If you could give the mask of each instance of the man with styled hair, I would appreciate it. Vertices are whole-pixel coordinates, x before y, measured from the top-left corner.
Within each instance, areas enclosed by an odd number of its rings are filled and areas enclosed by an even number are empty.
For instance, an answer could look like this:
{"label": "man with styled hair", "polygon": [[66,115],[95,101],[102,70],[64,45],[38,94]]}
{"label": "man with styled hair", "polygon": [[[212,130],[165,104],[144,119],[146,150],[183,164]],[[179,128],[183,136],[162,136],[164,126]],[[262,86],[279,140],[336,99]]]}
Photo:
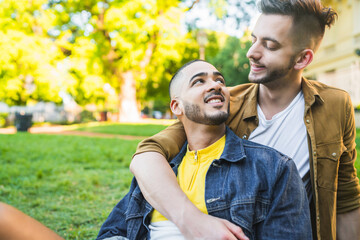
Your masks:
{"label": "man with styled hair", "polygon": [[[252,45],[247,54],[251,67],[249,75],[250,84],[245,84],[230,88],[231,102],[229,119],[225,122],[239,137],[272,147],[292,158],[296,165],[305,186],[310,204],[313,239],[360,239],[360,188],[354,165],[356,159],[354,110],[349,96],[346,92],[315,81],[305,79],[302,75],[305,68],[311,63],[324,35],[325,29],[333,24],[337,15],[334,9],[323,7],[320,0],[262,0],[259,4],[261,14],[252,33]],[[156,135],[141,142],[133,158],[130,168],[137,180],[142,192],[149,203],[169,220],[173,221],[187,238],[210,238],[220,232],[227,232],[226,226],[211,216],[204,214],[195,207],[178,186],[175,176],[166,161],[172,159],[180,150],[186,139],[182,124],[178,122]]]}
{"label": "man with styled hair", "polygon": [[[211,236],[211,239],[282,239],[303,240],[312,238],[308,203],[304,187],[293,160],[271,148],[239,138],[224,124],[229,115],[229,104],[230,96],[223,76],[213,65],[201,60],[195,60],[184,65],[173,77],[169,87],[171,99],[170,107],[172,111],[183,125],[187,140],[178,154],[170,163],[181,189],[186,195],[203,214],[208,214],[226,226],[227,233],[220,232]],[[134,177],[130,191],[115,207],[101,228],[97,240],[139,239],[170,240],[181,240],[186,239],[174,223],[152,208],[145,200]]]}

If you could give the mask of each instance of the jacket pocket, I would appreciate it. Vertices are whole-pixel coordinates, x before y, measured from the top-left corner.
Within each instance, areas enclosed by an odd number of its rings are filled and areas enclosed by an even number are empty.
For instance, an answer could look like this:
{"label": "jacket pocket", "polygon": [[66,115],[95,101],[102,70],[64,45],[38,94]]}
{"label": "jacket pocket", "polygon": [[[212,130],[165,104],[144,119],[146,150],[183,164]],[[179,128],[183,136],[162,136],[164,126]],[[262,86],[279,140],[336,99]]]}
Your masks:
{"label": "jacket pocket", "polygon": [[344,151],[345,147],[341,140],[337,142],[331,143],[318,145],[316,150],[317,152],[317,183],[319,187],[325,188],[332,191],[337,191],[337,183],[338,175],[339,161],[340,157]]}
{"label": "jacket pocket", "polygon": [[230,210],[231,220],[237,225],[247,230],[247,232],[253,235],[253,226],[258,223],[264,220],[267,214],[269,204],[267,200],[262,201],[261,199],[243,199],[245,200],[238,201],[234,204],[231,205]]}

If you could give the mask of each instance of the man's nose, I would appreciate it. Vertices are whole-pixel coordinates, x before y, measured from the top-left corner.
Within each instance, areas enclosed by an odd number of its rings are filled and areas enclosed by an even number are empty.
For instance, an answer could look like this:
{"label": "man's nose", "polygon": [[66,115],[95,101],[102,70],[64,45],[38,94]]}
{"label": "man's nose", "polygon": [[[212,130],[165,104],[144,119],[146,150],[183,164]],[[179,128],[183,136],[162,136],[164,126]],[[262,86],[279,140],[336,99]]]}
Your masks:
{"label": "man's nose", "polygon": [[218,91],[221,90],[221,89],[223,85],[217,81],[215,81],[211,80],[210,82],[209,80],[208,91],[212,91],[214,90]]}
{"label": "man's nose", "polygon": [[249,49],[246,56],[247,56],[248,60],[249,59],[259,60],[261,57],[260,46],[255,42]]}

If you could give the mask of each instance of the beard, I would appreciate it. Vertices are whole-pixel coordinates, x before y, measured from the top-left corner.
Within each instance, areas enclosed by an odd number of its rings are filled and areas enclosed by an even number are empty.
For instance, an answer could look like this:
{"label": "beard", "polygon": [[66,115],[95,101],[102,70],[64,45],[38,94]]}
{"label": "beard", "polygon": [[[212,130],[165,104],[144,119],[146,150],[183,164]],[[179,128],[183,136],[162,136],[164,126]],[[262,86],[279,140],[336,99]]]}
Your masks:
{"label": "beard", "polygon": [[202,112],[200,106],[196,104],[191,104],[184,101],[184,106],[185,116],[190,120],[197,123],[207,125],[219,125],[223,123],[228,119],[229,113],[229,105],[227,112],[221,111],[218,112],[214,114],[207,114]]}
{"label": "beard", "polygon": [[270,68],[270,71],[266,73],[266,75],[261,78],[256,78],[256,76],[252,76],[252,73],[250,72],[248,77],[250,82],[255,83],[260,83],[262,84],[272,82],[284,77],[285,76],[289,73],[290,69],[292,69],[295,64],[295,55],[290,58],[290,62],[289,65],[283,68],[278,68],[271,70]]}

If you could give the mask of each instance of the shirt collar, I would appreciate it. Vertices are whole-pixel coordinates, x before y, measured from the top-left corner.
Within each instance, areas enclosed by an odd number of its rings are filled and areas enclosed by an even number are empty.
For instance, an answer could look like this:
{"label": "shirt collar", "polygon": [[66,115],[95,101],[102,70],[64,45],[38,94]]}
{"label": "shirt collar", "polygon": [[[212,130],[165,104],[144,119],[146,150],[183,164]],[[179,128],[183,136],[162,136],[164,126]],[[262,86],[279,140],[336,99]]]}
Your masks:
{"label": "shirt collar", "polygon": [[314,87],[310,81],[303,77],[302,80],[302,89],[304,96],[305,101],[305,105],[306,107],[310,107],[312,105],[316,102],[323,103],[324,101],[323,99],[316,88]]}
{"label": "shirt collar", "polygon": [[[226,127],[226,138],[225,147],[220,159],[231,162],[236,162],[240,160],[245,158],[245,153],[244,148],[242,142],[243,140],[236,136],[234,132],[228,127]],[[180,164],[187,150],[187,146],[188,142],[186,141],[179,153],[178,153],[169,164],[173,167]]]}
{"label": "shirt collar", "polygon": [[[246,106],[244,110],[243,120],[245,120],[256,117],[257,115],[257,101],[259,89],[259,84],[254,84],[254,86],[248,93],[248,94],[243,95],[244,99],[233,98],[233,101],[243,101],[244,106]],[[302,89],[304,96],[305,104],[306,108],[308,108],[316,102],[323,103],[324,101],[317,89],[316,89],[310,81],[303,77],[302,80]],[[239,107],[238,104],[234,104],[234,107]]]}

